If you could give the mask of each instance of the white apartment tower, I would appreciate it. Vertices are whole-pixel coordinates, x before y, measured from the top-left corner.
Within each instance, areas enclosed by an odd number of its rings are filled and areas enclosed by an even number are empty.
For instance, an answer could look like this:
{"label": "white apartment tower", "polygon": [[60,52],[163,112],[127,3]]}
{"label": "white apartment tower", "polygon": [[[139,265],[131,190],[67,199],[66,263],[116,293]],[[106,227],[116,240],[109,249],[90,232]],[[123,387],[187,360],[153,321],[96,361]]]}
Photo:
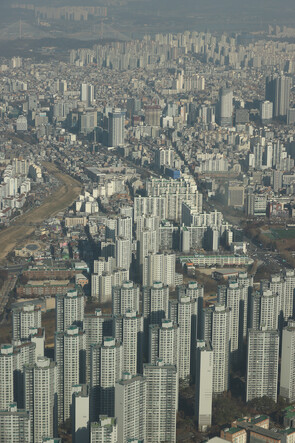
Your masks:
{"label": "white apartment tower", "polygon": [[123,345],[113,337],[105,337],[103,343],[91,346],[90,371],[90,385],[91,389],[90,393],[91,407],[91,420],[98,420],[98,415],[101,414],[106,415],[111,417],[114,416],[115,398],[114,399],[116,381],[121,380],[123,369]]}
{"label": "white apartment tower", "polygon": [[76,290],[68,291],[66,295],[58,295],[56,298],[56,331],[61,332],[66,331],[68,327],[74,324],[81,326],[83,322],[84,318],[84,310],[85,298],[83,295],[79,295]]}
{"label": "white apartment tower", "polygon": [[116,240],[116,264],[117,268],[119,268],[129,270],[131,263],[132,259],[131,252],[131,240],[127,238],[121,237],[117,237]]}
{"label": "white apartment tower", "polygon": [[155,364],[144,364],[143,374],[146,379],[147,386],[146,403],[146,437],[145,441],[148,443],[165,442],[176,443],[176,418],[178,402],[178,376],[176,366],[172,365],[166,365],[163,361],[158,359]]}
{"label": "white apartment tower", "polygon": [[90,405],[89,398],[89,390],[88,385],[82,384],[80,385],[74,385],[72,389],[72,403],[71,408],[72,430],[72,443],[89,442],[90,430],[90,413],[89,409]]}
{"label": "white apartment tower", "polygon": [[8,442],[13,443],[32,442],[31,433],[31,424],[30,415],[29,411],[21,410],[17,410],[17,405],[13,402],[6,411],[0,411],[0,442],[4,443]]}
{"label": "white apartment tower", "polygon": [[104,415],[100,415],[98,422],[91,423],[90,432],[90,443],[117,443],[118,434],[117,431],[117,421],[115,418],[106,416]]}
{"label": "white apartment tower", "polygon": [[282,338],[282,350],[281,363],[280,386],[280,395],[286,399],[288,403],[294,403],[295,399],[295,334],[295,321],[290,320],[288,323],[288,326],[283,329]]}
{"label": "white apartment tower", "polygon": [[97,308],[93,314],[87,314],[85,315],[83,324],[85,332],[86,338],[86,382],[89,383],[90,379],[90,361],[91,345],[102,343],[103,337],[112,335],[112,317],[109,315],[103,315],[101,309]]}
{"label": "white apartment tower", "polygon": [[45,357],[40,357],[34,365],[28,365],[24,367],[25,393],[25,409],[30,411],[31,422],[32,442],[37,443],[43,443],[43,438],[49,436],[53,437],[56,436],[57,428],[57,403],[55,397],[57,390],[57,368],[56,363]]}
{"label": "white apartment tower", "polygon": [[32,327],[41,328],[41,308],[36,306],[32,304],[27,304],[20,308],[15,308],[12,310],[13,318],[13,340],[28,340],[30,335],[30,328]]}
{"label": "white apartment tower", "polygon": [[143,287],[143,315],[147,320],[149,324],[161,324],[161,320],[164,318],[168,318],[169,294],[169,287],[163,285],[163,283],[158,281],[154,281],[152,286],[148,287]]}
{"label": "white apartment tower", "polygon": [[70,408],[72,401],[72,386],[84,382],[85,378],[85,365],[86,339],[85,333],[76,326],[74,325],[69,327],[65,332],[57,332],[55,336],[55,360],[57,363],[57,372],[58,382],[57,386],[58,400],[58,415],[59,423],[67,420],[70,416]]}
{"label": "white apartment tower", "polygon": [[[178,300],[169,300],[169,318],[175,323],[179,325],[179,363],[178,370],[179,378],[187,381],[191,373],[191,357],[192,343],[195,343],[196,335],[195,320],[197,316],[197,299],[192,299],[187,295],[181,295],[181,292],[178,296]],[[194,331],[195,336],[192,338],[192,331]]]}
{"label": "white apartment tower", "polygon": [[247,402],[255,398],[267,396],[276,402],[277,398],[278,372],[279,348],[279,333],[275,330],[267,330],[263,328],[259,330],[250,329],[248,335],[248,348],[247,371],[247,376],[246,399]]}
{"label": "white apartment tower", "polygon": [[197,349],[196,356],[196,374],[195,378],[196,382],[196,398],[195,409],[199,431],[203,432],[209,427],[211,427],[212,421],[212,409],[213,387],[213,349],[210,341],[198,340],[196,345]]}
{"label": "white apartment tower", "polygon": [[229,380],[229,367],[230,345],[231,319],[231,312],[230,308],[227,308],[219,303],[215,305],[212,318],[212,343],[214,359],[213,360],[213,394],[219,394],[228,390]]}
{"label": "white apartment tower", "polygon": [[0,410],[8,410],[9,405],[13,403],[13,394],[14,396],[13,387],[13,377],[14,363],[13,346],[8,344],[2,344],[0,350],[0,381]]}
{"label": "white apartment tower", "polygon": [[123,379],[117,382],[115,388],[115,417],[117,418],[118,432],[118,443],[125,443],[132,439],[146,441],[146,417],[147,385],[145,377],[138,375],[133,375],[126,373],[123,374]]}
{"label": "white apartment tower", "polygon": [[149,325],[149,363],[155,365],[158,358],[162,361],[167,365],[174,365],[178,368],[179,354],[179,326],[175,324],[169,319],[162,319],[161,326],[157,325]]}
{"label": "white apartment tower", "polygon": [[112,305],[113,315],[123,315],[129,310],[136,311],[134,312],[139,312],[139,296],[140,294],[139,287],[131,281],[126,281],[120,286],[113,286],[112,291]]}
{"label": "white apartment tower", "polygon": [[142,362],[141,355],[142,357],[143,335],[143,318],[141,315],[137,315],[135,311],[127,311],[123,318],[123,371],[135,375],[142,371]]}
{"label": "white apartment tower", "polygon": [[154,254],[149,254],[143,259],[142,272],[142,282],[143,286],[151,286],[154,281],[159,281],[168,286],[173,287],[175,286],[175,276],[176,256],[175,254],[163,253],[158,253]]}

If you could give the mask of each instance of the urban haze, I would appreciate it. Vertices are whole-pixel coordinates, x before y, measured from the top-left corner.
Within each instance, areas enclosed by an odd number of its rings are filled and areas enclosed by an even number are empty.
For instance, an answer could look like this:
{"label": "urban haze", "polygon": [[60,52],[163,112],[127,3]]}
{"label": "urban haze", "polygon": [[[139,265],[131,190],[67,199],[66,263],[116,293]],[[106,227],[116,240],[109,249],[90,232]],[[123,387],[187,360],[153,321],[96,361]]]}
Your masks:
{"label": "urban haze", "polygon": [[0,7],[0,443],[226,443],[295,443],[295,0],[50,0],[1,0]]}

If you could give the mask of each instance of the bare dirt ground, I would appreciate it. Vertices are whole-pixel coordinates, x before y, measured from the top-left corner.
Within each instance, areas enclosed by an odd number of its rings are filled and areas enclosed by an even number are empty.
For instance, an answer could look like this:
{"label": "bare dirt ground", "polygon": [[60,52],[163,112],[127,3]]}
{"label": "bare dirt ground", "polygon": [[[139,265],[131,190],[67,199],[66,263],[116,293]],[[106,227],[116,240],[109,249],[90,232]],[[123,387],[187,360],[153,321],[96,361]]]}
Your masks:
{"label": "bare dirt ground", "polygon": [[59,171],[59,170],[53,163],[44,162],[43,165],[49,173],[54,175],[61,183],[60,188],[44,201],[42,205],[33,209],[21,216],[9,227],[0,232],[0,260],[4,260],[8,253],[12,251],[15,246],[22,241],[30,236],[34,231],[36,226],[41,223],[46,219],[52,216],[71,205],[79,194],[81,190],[81,184],[70,176]]}

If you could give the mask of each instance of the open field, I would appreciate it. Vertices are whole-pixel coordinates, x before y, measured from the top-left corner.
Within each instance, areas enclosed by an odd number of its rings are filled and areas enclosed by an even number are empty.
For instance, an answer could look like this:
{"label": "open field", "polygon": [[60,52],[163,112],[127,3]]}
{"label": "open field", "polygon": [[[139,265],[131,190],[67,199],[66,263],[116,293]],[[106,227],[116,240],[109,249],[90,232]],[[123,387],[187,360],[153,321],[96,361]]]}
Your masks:
{"label": "open field", "polygon": [[48,218],[72,204],[75,199],[79,194],[81,190],[81,184],[70,176],[59,171],[59,170],[53,163],[44,162],[43,165],[51,175],[52,174],[62,183],[59,189],[46,199],[43,204],[22,215],[9,227],[0,232],[0,243],[1,247],[0,254],[0,260],[4,260],[7,255],[19,243],[30,236],[34,231],[36,226]]}
{"label": "open field", "polygon": [[269,230],[271,231],[264,235],[266,235],[270,238],[274,240],[289,239],[295,239],[295,229],[271,229]]}

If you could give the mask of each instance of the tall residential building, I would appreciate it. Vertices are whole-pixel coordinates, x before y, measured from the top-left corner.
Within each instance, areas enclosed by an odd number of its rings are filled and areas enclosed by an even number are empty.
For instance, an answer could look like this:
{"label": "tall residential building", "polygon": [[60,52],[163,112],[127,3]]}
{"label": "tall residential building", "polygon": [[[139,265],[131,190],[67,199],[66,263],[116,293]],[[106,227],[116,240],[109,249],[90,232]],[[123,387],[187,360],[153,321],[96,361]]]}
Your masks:
{"label": "tall residential building", "polygon": [[132,439],[146,441],[146,418],[147,396],[147,383],[145,377],[138,375],[133,375],[126,373],[123,374],[123,379],[117,382],[115,388],[115,417],[117,418],[118,432],[118,443],[125,443]]}
{"label": "tall residential building", "polygon": [[263,328],[259,330],[250,329],[248,335],[248,347],[247,376],[246,399],[247,402],[255,398],[267,396],[276,402],[277,400],[278,372],[279,348],[279,333],[275,330],[266,330]]}
{"label": "tall residential building", "polygon": [[210,341],[198,340],[196,346],[196,374],[195,378],[196,382],[196,396],[195,411],[197,418],[198,427],[199,431],[203,432],[209,427],[211,427],[212,421],[212,409],[213,387],[213,349]]}
{"label": "tall residential building", "polygon": [[115,147],[124,145],[124,136],[125,116],[125,112],[119,109],[115,109],[111,112],[109,112],[108,117],[108,145],[111,147]]}
{"label": "tall residential building", "polygon": [[117,268],[121,268],[124,269],[129,270],[131,263],[132,259],[131,250],[131,240],[127,238],[120,237],[116,237],[116,264]]}
{"label": "tall residential building", "polygon": [[176,442],[176,418],[178,402],[178,376],[176,366],[165,364],[162,360],[158,359],[155,364],[145,364],[143,370],[143,374],[146,379],[147,386],[146,395],[146,437],[145,441],[150,443],[161,442]]}
{"label": "tall residential building", "polygon": [[30,328],[32,327],[41,328],[41,308],[32,304],[26,304],[20,308],[13,308],[12,312],[13,316],[13,340],[28,340],[30,336]]}
{"label": "tall residential building", "polygon": [[102,343],[104,337],[112,335],[112,330],[113,320],[111,315],[103,315],[101,309],[97,308],[93,314],[87,314],[85,315],[83,324],[85,332],[86,338],[86,383],[89,383],[90,379],[90,363],[91,345],[94,345]]}
{"label": "tall residential building", "polygon": [[86,106],[90,106],[93,104],[94,100],[94,89],[93,85],[92,85],[84,83],[82,85],[81,83],[80,94],[80,100],[86,104]]}
{"label": "tall residential building", "polygon": [[137,255],[138,264],[142,266],[144,262],[144,258],[148,256],[150,254],[156,254],[159,250],[157,229],[154,229],[146,228],[141,231],[140,230],[138,245],[138,257]]}
{"label": "tall residential building", "polygon": [[274,117],[286,116],[289,108],[290,90],[292,85],[292,81],[291,77],[287,77],[283,75],[278,76],[271,76],[266,78],[266,83],[265,98],[273,103],[273,113]]}
{"label": "tall residential building", "polygon": [[267,100],[260,103],[260,116],[262,123],[270,123],[273,117],[273,104],[271,101]]}
{"label": "tall residential building", "polygon": [[30,442],[32,441],[31,432],[31,422],[30,415],[29,411],[25,410],[17,410],[17,404],[13,403],[5,410],[0,411],[0,443],[15,443]]}
{"label": "tall residential building", "polygon": [[91,423],[90,432],[90,443],[117,443],[118,439],[117,426],[117,419],[103,415],[100,415],[98,422]]}
{"label": "tall residential building", "polygon": [[29,338],[30,341],[35,344],[35,350],[36,358],[39,357],[44,357],[45,343],[45,328],[41,328],[31,327],[29,330],[30,335]]}
{"label": "tall residential building", "polygon": [[142,291],[143,295],[143,315],[146,320],[148,324],[161,324],[162,318],[168,318],[169,292],[169,286],[164,286],[162,282],[154,281],[152,286],[148,287],[143,287]]}
{"label": "tall residential building", "polygon": [[214,305],[210,305],[212,306],[202,308],[201,314],[200,327],[200,338],[206,342],[212,339],[212,322],[214,307]]}
{"label": "tall residential building", "polygon": [[13,381],[14,361],[13,346],[8,344],[2,344],[0,350],[0,406],[0,410],[8,410],[9,405],[13,403],[14,396]]}
{"label": "tall residential building", "polygon": [[81,327],[83,323],[84,317],[84,310],[85,298],[83,295],[79,295],[76,290],[68,291],[66,295],[56,295],[56,331],[61,332],[66,331],[68,327],[74,324]]}
{"label": "tall residential building", "polygon": [[288,321],[288,326],[283,329],[282,338],[282,350],[281,363],[280,386],[280,395],[286,399],[288,403],[294,403],[295,399],[295,334],[295,320]]}
{"label": "tall residential building", "polygon": [[74,385],[72,389],[72,402],[71,409],[72,431],[72,442],[75,443],[85,442],[89,442],[90,434],[90,411],[89,390],[88,385],[83,384],[81,385]]}
{"label": "tall residential building", "polygon": [[179,326],[169,319],[162,319],[161,326],[153,324],[149,326],[149,363],[156,364],[157,359],[159,359],[168,365],[175,365],[178,369],[179,353]]}
{"label": "tall residential building", "polygon": [[56,399],[57,385],[57,368],[56,363],[45,357],[37,358],[37,362],[33,365],[27,365],[24,367],[25,393],[25,409],[30,412],[31,424],[32,442],[37,443],[42,443],[44,437],[55,437],[57,434],[57,403]]}
{"label": "tall residential building", "polygon": [[129,310],[136,311],[134,312],[139,312],[139,296],[140,294],[139,287],[131,281],[126,281],[120,286],[113,286],[112,291],[112,307],[113,315],[124,315]]}
{"label": "tall residential building", "polygon": [[25,388],[24,383],[24,369],[25,365],[31,366],[35,364],[37,357],[36,348],[36,344],[31,342],[22,342],[14,342],[13,356],[14,362],[14,399],[17,403],[19,408],[24,409],[25,406],[24,401],[24,392]]}
{"label": "tall residential building", "polygon": [[175,287],[175,273],[176,259],[176,255],[171,253],[158,253],[154,254],[149,254],[143,259],[142,272],[142,282],[143,286],[151,286],[155,280],[162,283],[171,287]]}
{"label": "tall residential building", "polygon": [[[127,311],[125,315],[122,318],[122,331],[123,353],[123,371],[134,375],[142,372],[142,363],[143,341],[143,334],[144,328],[143,319],[142,315],[138,315],[135,311]],[[116,334],[117,338],[119,338],[117,332]]]}
{"label": "tall residential building", "polygon": [[233,123],[233,92],[231,89],[227,88],[222,88],[219,93],[219,102],[218,106],[219,110],[218,114],[219,118],[219,122],[220,126],[229,127],[231,127]]}
{"label": "tall residential building", "polygon": [[264,289],[264,291],[262,287],[260,293],[254,292],[251,297],[250,316],[250,327],[253,329],[260,329],[260,327],[264,327],[269,330],[274,330],[278,328],[278,318],[279,298],[278,294],[274,293],[269,289]]}
{"label": "tall residential building", "polygon": [[133,237],[132,233],[133,223],[132,216],[122,216],[117,218],[117,236],[119,237],[128,238],[131,242]]}
{"label": "tall residential building", "polygon": [[219,394],[228,390],[229,382],[229,368],[230,346],[231,318],[231,310],[223,305],[219,303],[215,305],[212,318],[212,332],[213,362],[213,394]]}
{"label": "tall residential building", "polygon": [[187,295],[182,295],[180,291],[177,300],[169,300],[169,318],[175,323],[179,325],[179,363],[178,370],[179,378],[188,381],[190,375],[194,376],[191,371],[193,365],[195,367],[191,360],[192,350],[192,346],[194,346],[197,338],[196,322],[198,303],[197,299],[192,299]]}
{"label": "tall residential building", "polygon": [[91,421],[98,420],[98,415],[100,414],[107,415],[111,417],[114,416],[115,398],[115,382],[121,379],[123,370],[123,345],[119,341],[112,337],[105,337],[102,343],[91,346],[90,371],[90,387]]}
{"label": "tall residential building", "polygon": [[57,385],[58,403],[58,415],[59,423],[67,420],[70,416],[70,408],[72,401],[72,386],[83,383],[85,379],[85,363],[86,341],[85,332],[74,325],[67,328],[66,332],[57,332],[55,335],[55,360],[57,363],[57,377],[58,381]]}

